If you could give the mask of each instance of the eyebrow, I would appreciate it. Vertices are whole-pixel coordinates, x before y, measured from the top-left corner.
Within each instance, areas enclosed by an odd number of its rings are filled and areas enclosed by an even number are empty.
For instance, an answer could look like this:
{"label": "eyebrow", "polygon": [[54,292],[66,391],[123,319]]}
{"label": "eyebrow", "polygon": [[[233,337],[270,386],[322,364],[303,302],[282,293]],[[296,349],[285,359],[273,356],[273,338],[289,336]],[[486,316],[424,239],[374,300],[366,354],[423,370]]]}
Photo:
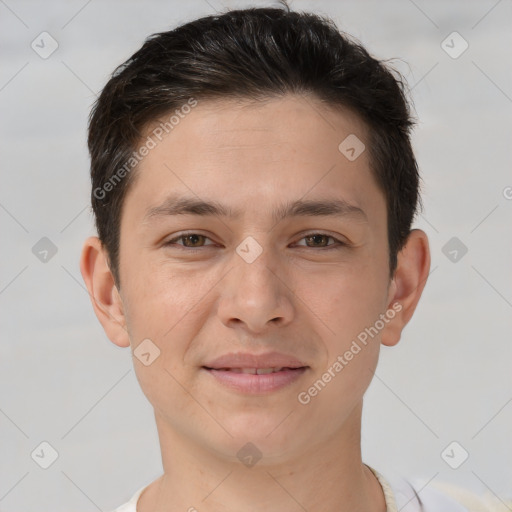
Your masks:
{"label": "eyebrow", "polygon": [[[206,201],[195,197],[179,196],[170,196],[159,205],[147,209],[142,222],[148,222],[154,218],[181,215],[214,216],[225,217],[236,220],[242,216],[242,211],[222,204],[217,201]],[[368,222],[368,217],[362,209],[342,199],[326,199],[324,200],[295,200],[280,206],[274,210],[272,215],[273,221],[277,223],[286,218],[300,216],[318,216],[353,217]]]}

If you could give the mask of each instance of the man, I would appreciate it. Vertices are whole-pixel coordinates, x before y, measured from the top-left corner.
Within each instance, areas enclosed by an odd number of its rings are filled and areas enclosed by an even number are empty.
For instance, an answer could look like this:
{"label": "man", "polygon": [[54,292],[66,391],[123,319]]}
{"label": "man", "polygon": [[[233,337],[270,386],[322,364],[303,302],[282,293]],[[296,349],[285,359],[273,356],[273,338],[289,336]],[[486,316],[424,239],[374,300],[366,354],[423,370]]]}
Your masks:
{"label": "man", "polygon": [[417,305],[429,274],[430,259],[427,235],[411,227],[419,202],[419,174],[409,138],[412,122],[402,85],[388,69],[326,19],[283,9],[246,9],[200,19],[152,37],[108,81],[91,114],[88,143],[91,155],[92,201],[99,236],[86,240],[80,265],[96,314],[113,344],[132,348],[137,379],[154,409],[165,474],[136,493],[119,511],[233,511],[237,510],[369,512],[466,509],[430,486],[419,493],[405,481],[391,485],[380,473],[362,463],[360,442],[363,396],[370,383],[378,361],[380,344],[395,346]]}

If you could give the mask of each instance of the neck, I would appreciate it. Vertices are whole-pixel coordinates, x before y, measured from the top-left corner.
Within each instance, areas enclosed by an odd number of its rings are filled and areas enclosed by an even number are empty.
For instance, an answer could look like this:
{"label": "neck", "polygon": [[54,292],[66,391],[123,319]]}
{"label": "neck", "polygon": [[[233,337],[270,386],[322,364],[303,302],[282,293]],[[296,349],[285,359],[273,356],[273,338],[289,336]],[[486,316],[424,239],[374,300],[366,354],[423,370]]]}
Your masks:
{"label": "neck", "polygon": [[160,440],[164,474],[143,491],[137,506],[137,512],[167,512],[171,511],[232,512],[242,510],[264,510],[268,512],[280,512],[284,510],[305,510],[312,512],[386,512],[384,496],[380,485],[371,471],[362,462],[360,444],[361,418],[362,403],[348,420],[341,431],[335,436],[320,443],[310,445],[308,449],[275,463],[268,457],[264,457],[250,468],[237,461],[230,460],[194,443],[188,438],[170,428],[163,418],[155,416]]}

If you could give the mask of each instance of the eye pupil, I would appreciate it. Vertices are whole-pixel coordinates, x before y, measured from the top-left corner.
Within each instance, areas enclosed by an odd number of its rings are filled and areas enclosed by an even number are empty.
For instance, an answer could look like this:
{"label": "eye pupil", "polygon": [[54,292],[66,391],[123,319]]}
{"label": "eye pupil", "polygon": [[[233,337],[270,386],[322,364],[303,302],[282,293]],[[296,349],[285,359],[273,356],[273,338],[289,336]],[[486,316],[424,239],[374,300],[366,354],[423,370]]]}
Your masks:
{"label": "eye pupil", "polygon": [[[186,235],[183,237],[184,241],[188,241],[193,240],[191,245],[195,245],[202,235],[192,234],[190,235]],[[185,246],[186,245],[188,244],[185,242]]]}
{"label": "eye pupil", "polygon": [[309,240],[314,240],[314,243],[317,243],[321,241],[317,238],[324,239],[324,241],[327,241],[329,237],[326,235],[318,234],[316,235],[311,235],[307,237],[305,237]]}

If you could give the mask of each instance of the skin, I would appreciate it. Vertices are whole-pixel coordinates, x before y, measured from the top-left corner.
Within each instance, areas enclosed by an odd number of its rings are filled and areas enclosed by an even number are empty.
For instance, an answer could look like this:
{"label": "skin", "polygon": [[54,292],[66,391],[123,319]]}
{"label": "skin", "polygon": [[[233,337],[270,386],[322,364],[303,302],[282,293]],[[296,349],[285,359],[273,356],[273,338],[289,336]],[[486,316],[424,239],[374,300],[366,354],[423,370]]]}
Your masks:
{"label": "skin", "polygon": [[[160,349],[160,355],[147,367],[134,357],[134,367],[143,392],[153,406],[161,447],[164,474],[147,488],[138,502],[138,512],[191,510],[212,511],[288,511],[385,512],[385,501],[379,482],[361,460],[360,436],[363,396],[370,383],[378,361],[380,345],[395,346],[416,307],[428,277],[430,258],[427,236],[422,230],[413,230],[398,257],[398,267],[392,280],[389,276],[386,201],[370,170],[367,150],[351,162],[337,148],[350,133],[366,142],[368,130],[358,116],[347,110],[332,111],[313,98],[288,96],[263,102],[224,100],[200,102],[143,160],[123,206],[120,236],[120,290],[115,286],[104,247],[95,236],[85,240],[80,266],[96,313],[110,340],[118,346],[135,348],[147,337]],[[201,368],[207,361],[229,352],[263,353],[274,350],[294,355],[310,367],[304,375],[285,388],[263,395],[244,395],[223,386]],[[306,406],[298,402],[298,393],[306,390],[350,347],[353,340],[397,302],[402,309]],[[190,215],[144,217],[148,209],[160,205],[171,194],[218,201],[243,213],[237,218]],[[288,201],[341,198],[363,210],[366,216],[295,216],[275,222],[271,212]],[[250,264],[240,257],[235,248],[249,235],[263,248],[259,257]],[[235,454],[249,441],[263,454],[253,467],[243,465]],[[207,238],[180,239],[173,245],[163,245],[188,230]],[[317,232],[327,237],[304,238]],[[347,243],[334,249],[335,239]]]}

